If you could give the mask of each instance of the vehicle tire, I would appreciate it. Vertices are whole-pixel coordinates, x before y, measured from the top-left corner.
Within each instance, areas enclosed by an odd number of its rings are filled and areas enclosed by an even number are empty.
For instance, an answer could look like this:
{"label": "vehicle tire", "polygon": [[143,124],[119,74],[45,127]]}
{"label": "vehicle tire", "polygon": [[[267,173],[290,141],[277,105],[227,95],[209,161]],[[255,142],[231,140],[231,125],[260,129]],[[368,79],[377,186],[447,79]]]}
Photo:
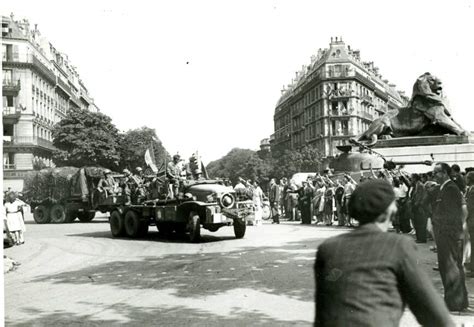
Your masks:
{"label": "vehicle tire", "polygon": [[64,223],[66,220],[66,212],[64,206],[60,204],[56,204],[51,207],[50,215],[52,224],[53,223]]}
{"label": "vehicle tire", "polygon": [[263,220],[267,220],[270,219],[271,215],[271,210],[269,206],[265,205],[264,205],[262,209],[263,213],[262,211],[262,218]]}
{"label": "vehicle tire", "polygon": [[130,210],[126,212],[124,219],[124,223],[126,235],[130,237],[135,238],[139,236],[140,232],[140,226],[141,224],[140,219],[138,215],[139,214],[132,210]]}
{"label": "vehicle tire", "polygon": [[199,216],[195,212],[191,212],[189,218],[188,225],[187,225],[189,233],[189,238],[192,243],[196,243],[200,241],[200,220]]}
{"label": "vehicle tire", "polygon": [[44,205],[39,205],[34,209],[33,216],[34,219],[37,224],[42,224],[49,223],[51,219],[50,217],[50,213],[49,208]]}
{"label": "vehicle tire", "polygon": [[78,213],[77,210],[70,210],[66,208],[66,217],[65,221],[66,223],[70,223],[74,222],[77,217],[78,217]]}
{"label": "vehicle tire", "polygon": [[111,232],[114,237],[117,237],[124,236],[125,232],[124,222],[124,218],[118,210],[114,210],[110,215],[109,221]]}
{"label": "vehicle tire", "polygon": [[79,220],[82,222],[89,222],[93,220],[95,216],[95,212],[80,212],[78,215]]}
{"label": "vehicle tire", "polygon": [[238,239],[243,238],[245,234],[246,230],[246,222],[240,219],[234,219],[233,224],[235,237]]}

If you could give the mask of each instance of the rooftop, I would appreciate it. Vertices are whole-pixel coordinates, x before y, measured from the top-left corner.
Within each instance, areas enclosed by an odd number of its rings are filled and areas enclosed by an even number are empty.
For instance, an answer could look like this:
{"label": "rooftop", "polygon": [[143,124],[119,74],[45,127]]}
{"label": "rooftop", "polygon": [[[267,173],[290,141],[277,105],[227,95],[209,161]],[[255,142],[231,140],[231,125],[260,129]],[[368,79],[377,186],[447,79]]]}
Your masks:
{"label": "rooftop", "polygon": [[378,82],[379,85],[382,85],[386,92],[399,101],[403,102],[400,92],[396,90],[396,85],[392,84],[387,80],[383,79],[378,67],[375,67],[374,62],[367,62],[361,61],[360,55],[360,51],[351,49],[351,47],[345,44],[341,37],[332,38],[328,48],[324,49],[319,49],[316,55],[312,55],[310,64],[302,66],[301,70],[297,71],[294,78],[288,86],[282,88],[282,95],[278,101],[277,106],[282,103],[291,96],[298,87],[303,85],[310,80],[316,71],[324,64],[347,63],[351,63],[367,71],[372,80]]}

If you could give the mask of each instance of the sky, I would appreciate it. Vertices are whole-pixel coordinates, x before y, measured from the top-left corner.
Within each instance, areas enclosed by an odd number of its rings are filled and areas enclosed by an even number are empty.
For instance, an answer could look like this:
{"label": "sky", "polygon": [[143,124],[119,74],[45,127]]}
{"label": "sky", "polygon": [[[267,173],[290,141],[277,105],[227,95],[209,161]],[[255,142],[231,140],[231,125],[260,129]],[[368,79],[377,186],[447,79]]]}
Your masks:
{"label": "sky", "polygon": [[13,11],[16,19],[27,18],[59,50],[67,54],[102,112],[110,116],[120,131],[147,126],[156,129],[158,136],[171,154],[178,153],[186,157],[197,150],[205,162],[218,159],[235,147],[258,149],[260,140],[273,134],[273,113],[283,85],[289,84],[301,66],[310,63],[310,57],[320,48],[328,48],[331,37],[340,36],[351,48],[361,50],[361,60],[375,62],[381,74],[410,96],[413,83],[419,75],[429,71],[441,79],[455,119],[467,129],[474,132],[473,105],[470,79],[474,74],[473,56],[474,44],[474,17],[473,0],[429,1],[280,1],[273,0],[241,1],[101,1],[14,0],[1,2],[0,9],[5,16]]}

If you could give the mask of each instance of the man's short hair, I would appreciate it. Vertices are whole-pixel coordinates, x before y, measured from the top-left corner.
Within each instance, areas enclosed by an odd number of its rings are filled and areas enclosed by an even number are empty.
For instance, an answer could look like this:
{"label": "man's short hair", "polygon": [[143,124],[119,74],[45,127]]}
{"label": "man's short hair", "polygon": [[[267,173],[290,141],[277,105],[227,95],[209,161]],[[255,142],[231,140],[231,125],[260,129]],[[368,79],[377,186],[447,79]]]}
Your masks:
{"label": "man's short hair", "polygon": [[451,174],[451,168],[447,163],[441,162],[437,162],[435,166],[439,166],[443,172],[445,172],[449,177]]}
{"label": "man's short hair", "polygon": [[466,177],[466,181],[468,185],[474,185],[474,171],[471,171],[467,173]]}
{"label": "man's short hair", "polygon": [[451,169],[453,172],[460,173],[460,166],[456,164],[453,164],[451,167]]}

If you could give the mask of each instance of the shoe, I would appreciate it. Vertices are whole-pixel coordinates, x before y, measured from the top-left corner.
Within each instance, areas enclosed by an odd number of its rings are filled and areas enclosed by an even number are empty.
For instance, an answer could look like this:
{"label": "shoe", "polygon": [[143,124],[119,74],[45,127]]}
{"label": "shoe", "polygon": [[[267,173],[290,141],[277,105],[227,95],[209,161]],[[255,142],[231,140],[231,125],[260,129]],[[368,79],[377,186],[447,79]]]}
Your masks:
{"label": "shoe", "polygon": [[430,250],[434,252],[436,252],[437,249],[436,246],[430,246]]}
{"label": "shoe", "polygon": [[434,271],[439,271],[439,266],[436,266],[434,267],[433,268]]}

